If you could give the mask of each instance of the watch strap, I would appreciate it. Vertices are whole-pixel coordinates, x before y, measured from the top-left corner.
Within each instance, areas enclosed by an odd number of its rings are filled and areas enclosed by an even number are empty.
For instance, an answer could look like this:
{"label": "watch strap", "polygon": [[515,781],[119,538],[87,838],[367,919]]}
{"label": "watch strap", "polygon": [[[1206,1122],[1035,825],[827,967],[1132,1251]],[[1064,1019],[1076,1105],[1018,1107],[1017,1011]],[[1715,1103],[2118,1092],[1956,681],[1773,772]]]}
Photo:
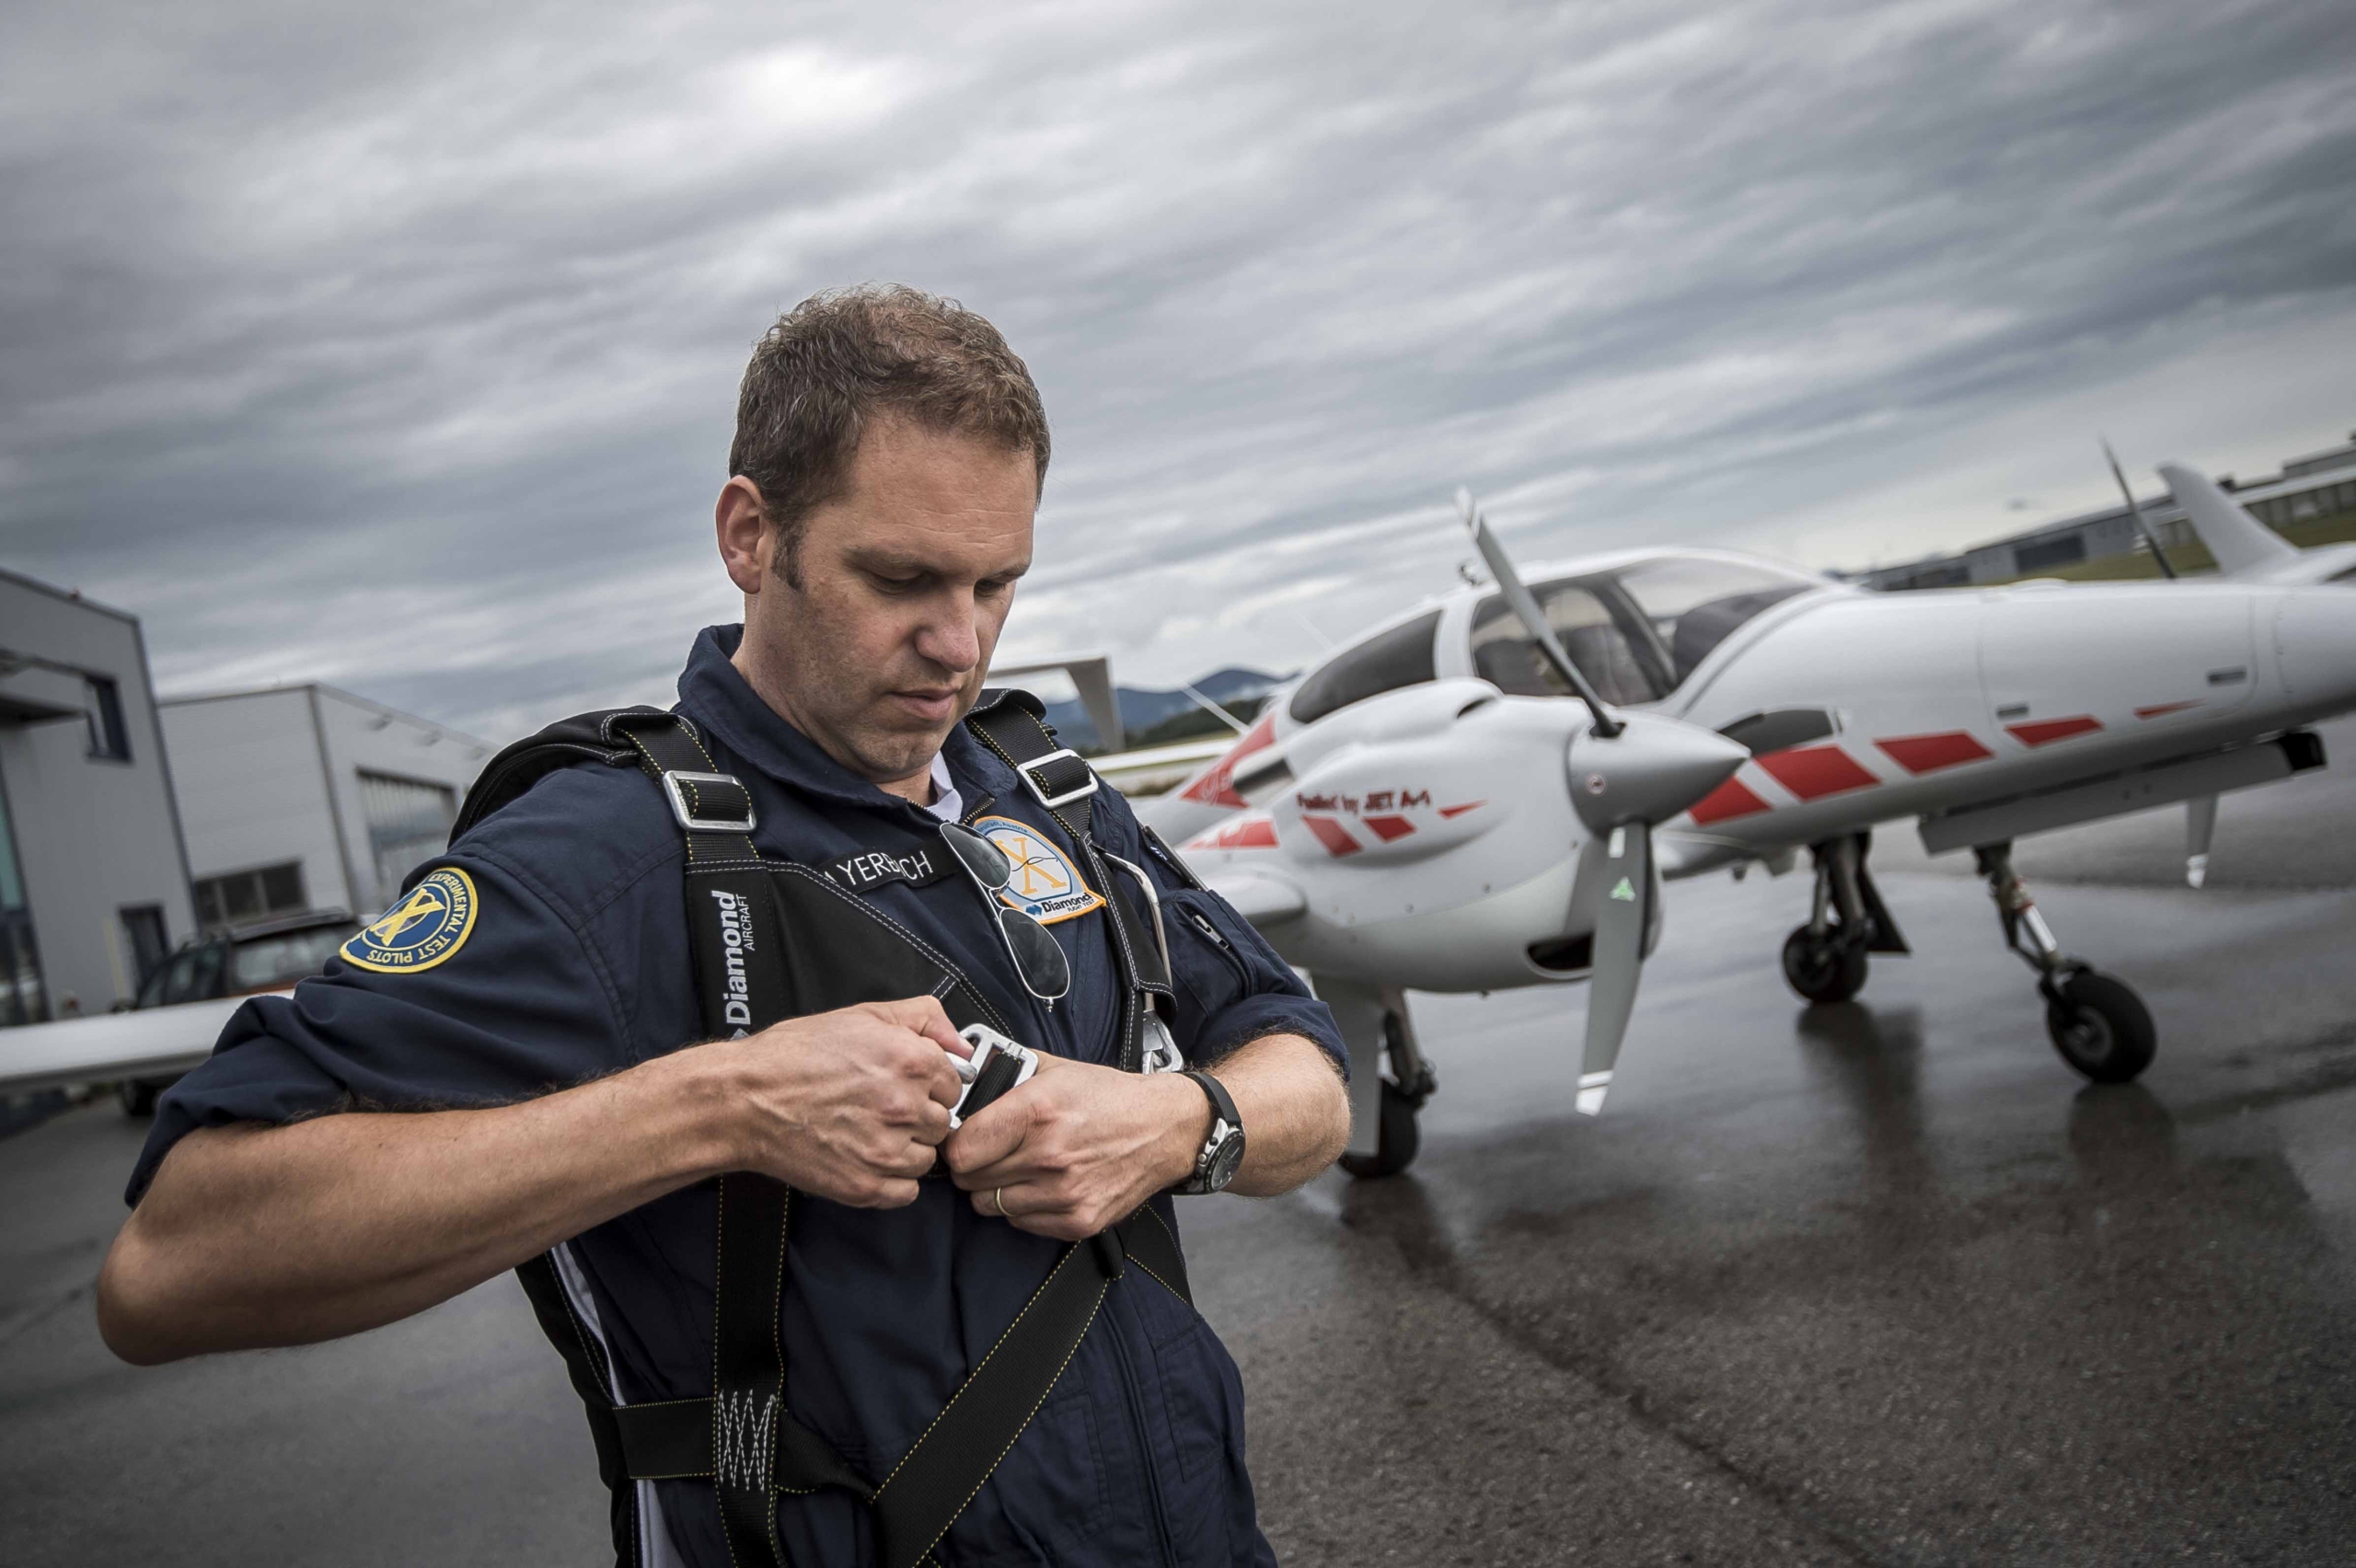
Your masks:
{"label": "watch strap", "polygon": [[1216,1078],[1202,1070],[1189,1069],[1181,1075],[1197,1083],[1209,1099],[1218,1118],[1225,1121],[1231,1129],[1242,1130],[1242,1124],[1230,1095]]}

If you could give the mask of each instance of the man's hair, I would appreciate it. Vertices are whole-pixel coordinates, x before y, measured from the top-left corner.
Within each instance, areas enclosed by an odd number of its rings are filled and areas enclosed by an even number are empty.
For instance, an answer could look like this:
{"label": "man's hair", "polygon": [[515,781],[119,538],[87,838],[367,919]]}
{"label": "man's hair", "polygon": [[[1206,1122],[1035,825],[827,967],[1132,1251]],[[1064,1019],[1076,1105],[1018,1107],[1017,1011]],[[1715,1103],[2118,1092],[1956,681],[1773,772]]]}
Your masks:
{"label": "man's hair", "polygon": [[790,585],[800,587],[799,548],[803,524],[811,511],[845,494],[860,438],[872,420],[896,416],[930,431],[970,435],[1034,456],[1038,484],[1043,488],[1050,455],[1049,430],[1038,391],[1025,365],[990,322],[955,302],[901,284],[867,284],[815,294],[779,318],[756,346],[741,386],[736,433],[729,456],[731,476],[744,476],[761,491],[766,520],[781,534],[777,567]]}

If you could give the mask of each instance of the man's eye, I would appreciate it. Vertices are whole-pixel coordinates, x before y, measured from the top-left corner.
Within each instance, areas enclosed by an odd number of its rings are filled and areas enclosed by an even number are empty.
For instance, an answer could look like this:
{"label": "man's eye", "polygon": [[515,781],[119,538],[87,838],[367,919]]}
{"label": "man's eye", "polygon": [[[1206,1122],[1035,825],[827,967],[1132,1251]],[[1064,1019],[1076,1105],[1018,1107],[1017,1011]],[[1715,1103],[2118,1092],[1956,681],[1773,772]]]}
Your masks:
{"label": "man's eye", "polygon": [[877,573],[871,573],[871,579],[880,590],[891,593],[902,593],[910,591],[918,586],[922,580],[919,576],[892,576]]}

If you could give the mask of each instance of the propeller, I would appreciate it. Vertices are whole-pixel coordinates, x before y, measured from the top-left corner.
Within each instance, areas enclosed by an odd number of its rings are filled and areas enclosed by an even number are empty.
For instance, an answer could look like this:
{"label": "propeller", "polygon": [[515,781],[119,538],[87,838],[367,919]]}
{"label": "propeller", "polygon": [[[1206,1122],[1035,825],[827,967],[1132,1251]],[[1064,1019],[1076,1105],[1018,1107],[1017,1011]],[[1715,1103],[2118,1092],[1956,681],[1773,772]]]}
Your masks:
{"label": "propeller", "polygon": [[2162,576],[2172,581],[2178,576],[2154,528],[2140,508],[2107,438],[2102,437],[2100,443],[2110,470],[2124,500],[2129,514],[2139,529]]}
{"label": "propeller", "polygon": [[1578,1111],[1594,1115],[1601,1110],[1634,1006],[1657,883],[1651,847],[1652,827],[1689,808],[1724,782],[1750,755],[1747,748],[1714,732],[1658,714],[1613,711],[1571,659],[1467,490],[1457,491],[1461,518],[1508,605],[1530,631],[1542,657],[1587,707],[1593,722],[1568,743],[1566,765],[1575,810],[1591,835],[1580,850],[1573,905],[1591,903],[1595,917],[1588,1015],[1576,1101]]}

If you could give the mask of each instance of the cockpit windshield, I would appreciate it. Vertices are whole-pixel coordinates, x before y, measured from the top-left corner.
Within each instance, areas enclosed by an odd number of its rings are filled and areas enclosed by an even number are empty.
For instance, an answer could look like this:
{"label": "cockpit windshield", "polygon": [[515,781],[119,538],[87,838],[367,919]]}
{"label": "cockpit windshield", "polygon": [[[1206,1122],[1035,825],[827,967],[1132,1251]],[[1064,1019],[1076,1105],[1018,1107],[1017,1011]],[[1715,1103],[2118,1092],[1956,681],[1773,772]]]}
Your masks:
{"label": "cockpit windshield", "polygon": [[1681,684],[1714,649],[1737,628],[1776,603],[1822,585],[1819,581],[1757,563],[1696,556],[1659,558],[1624,568],[1613,575],[1648,623],[1671,668],[1671,687]]}
{"label": "cockpit windshield", "polygon": [[[1573,662],[1608,703],[1638,704],[1660,699],[1680,686],[1715,648],[1742,625],[1778,602],[1823,585],[1819,580],[1764,563],[1702,556],[1664,555],[1612,571],[1532,585],[1532,592]],[[1476,673],[1510,695],[1570,695],[1500,596],[1492,595],[1476,607],[1472,626],[1471,649]]]}

